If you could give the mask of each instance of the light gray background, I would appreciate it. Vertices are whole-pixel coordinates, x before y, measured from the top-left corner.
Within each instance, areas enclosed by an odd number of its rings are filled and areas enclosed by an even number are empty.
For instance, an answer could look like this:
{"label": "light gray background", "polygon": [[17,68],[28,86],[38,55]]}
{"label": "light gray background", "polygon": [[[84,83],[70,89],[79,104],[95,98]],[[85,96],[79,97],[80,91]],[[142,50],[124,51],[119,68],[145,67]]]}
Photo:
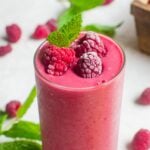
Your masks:
{"label": "light gray background", "polygon": [[[9,100],[14,99],[18,99],[23,102],[27,96],[28,93],[34,84],[33,56],[36,49],[42,41],[36,41],[29,39],[30,35],[35,28],[37,24],[43,23],[52,17],[56,17],[61,10],[66,7],[55,0],[12,0],[0,0],[0,45],[5,44],[3,38],[5,35],[5,25],[17,22],[22,27],[23,33],[21,40],[17,43],[13,45],[13,52],[2,58],[0,58],[0,107],[2,108]],[[134,103],[136,99],[144,88],[150,86],[150,57],[138,51],[135,30],[134,20],[130,13],[130,6],[131,0],[116,0],[114,3],[106,7],[97,8],[86,13],[84,13],[84,24],[91,23],[99,23],[103,24],[114,25],[124,20],[124,23],[120,29],[119,29],[115,39],[122,47],[126,54],[126,74],[125,81],[124,94],[122,106],[121,121],[119,140],[119,145],[118,150],[126,150],[126,145],[132,138],[132,137],[137,130],[141,128],[150,128],[150,122],[149,117],[150,111],[149,107],[145,107],[137,105]],[[38,114],[36,101],[25,117],[25,119],[38,121]],[[0,142],[4,139],[0,138]]]}

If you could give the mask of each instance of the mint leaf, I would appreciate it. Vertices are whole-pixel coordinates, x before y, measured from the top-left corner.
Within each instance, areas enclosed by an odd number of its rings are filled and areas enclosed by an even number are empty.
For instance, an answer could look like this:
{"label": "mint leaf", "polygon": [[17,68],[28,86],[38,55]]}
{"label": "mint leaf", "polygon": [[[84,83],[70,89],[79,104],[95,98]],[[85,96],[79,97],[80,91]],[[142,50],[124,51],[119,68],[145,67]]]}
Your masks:
{"label": "mint leaf", "polygon": [[104,3],[104,0],[68,0],[70,1],[72,5],[77,7],[81,10],[83,11],[91,9],[96,7],[99,6]]}
{"label": "mint leaf", "polygon": [[77,7],[73,6],[71,6],[71,7],[62,12],[61,13],[59,17],[58,18],[58,28],[61,28],[63,25],[68,23],[68,20],[69,22],[74,15],[79,13],[80,11]]}
{"label": "mint leaf", "polygon": [[17,113],[17,118],[20,118],[24,116],[24,115],[27,111],[33,102],[36,96],[36,87],[34,86],[31,91],[29,95],[24,103],[19,109]]}
{"label": "mint leaf", "polygon": [[48,37],[48,41],[51,43],[60,47],[63,47],[69,45],[69,41],[67,37],[65,37],[65,34],[58,31],[54,31],[56,32],[52,32]]}
{"label": "mint leaf", "polygon": [[0,111],[0,135],[1,133],[1,132],[3,124],[7,118],[7,116],[6,112]]}
{"label": "mint leaf", "polygon": [[8,137],[15,138],[23,138],[35,140],[41,140],[40,128],[39,124],[37,124],[27,121],[19,121],[19,122],[14,124],[9,130],[5,131],[2,132],[2,134]]}
{"label": "mint leaf", "polygon": [[116,33],[116,29],[122,25],[122,23],[119,24],[115,26],[109,26],[97,24],[91,24],[83,27],[82,30],[88,31],[92,31],[104,34],[108,36],[113,37]]}
{"label": "mint leaf", "polygon": [[41,145],[39,143],[31,141],[20,140],[16,141],[8,142],[0,143],[0,150],[42,150]]}
{"label": "mint leaf", "polygon": [[69,46],[72,41],[77,37],[81,29],[81,22],[82,24],[81,14],[77,14],[75,15],[64,25],[57,31],[51,33],[48,37],[48,41],[53,44],[59,47],[65,47]]}

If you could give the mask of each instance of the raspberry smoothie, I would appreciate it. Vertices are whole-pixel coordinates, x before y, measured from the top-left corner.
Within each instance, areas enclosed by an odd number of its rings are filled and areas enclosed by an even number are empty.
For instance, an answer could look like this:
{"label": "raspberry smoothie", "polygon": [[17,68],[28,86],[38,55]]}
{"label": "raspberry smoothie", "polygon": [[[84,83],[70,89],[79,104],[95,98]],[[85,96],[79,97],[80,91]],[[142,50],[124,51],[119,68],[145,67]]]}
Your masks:
{"label": "raspberry smoothie", "polygon": [[[83,39],[86,33],[82,33],[76,41],[71,46],[75,52],[76,57],[73,60],[74,53],[70,52],[70,59],[66,61],[73,64],[66,65],[59,73],[61,74],[56,73],[59,69],[53,63],[53,68],[55,66],[55,70],[50,70],[52,67],[44,67],[48,63],[43,63],[42,58],[43,49],[49,45],[47,41],[41,45],[37,51],[35,57],[35,71],[36,77],[38,98],[40,118],[42,132],[43,146],[43,150],[116,150],[117,148],[118,129],[120,112],[124,72],[124,55],[121,48],[116,43],[106,36],[98,35],[101,41],[96,40],[96,44],[93,48],[88,50],[88,47],[82,47]],[[78,56],[80,50],[82,50],[86,48],[82,56]],[[50,52],[46,54],[44,58],[49,58]],[[87,36],[84,40],[88,41],[90,38]],[[87,72],[87,68],[90,63],[90,66]],[[76,47],[80,47],[82,49],[76,49]],[[51,66],[52,63],[48,65]]]}

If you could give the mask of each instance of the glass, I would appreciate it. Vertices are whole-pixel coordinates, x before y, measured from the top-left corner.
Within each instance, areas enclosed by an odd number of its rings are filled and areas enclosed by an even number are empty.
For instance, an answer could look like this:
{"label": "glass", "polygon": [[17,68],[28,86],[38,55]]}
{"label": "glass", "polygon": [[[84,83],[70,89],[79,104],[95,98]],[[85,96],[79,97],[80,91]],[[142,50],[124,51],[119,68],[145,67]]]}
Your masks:
{"label": "glass", "polygon": [[[120,71],[114,78],[109,81],[96,86],[95,87],[79,88],[66,87],[53,83],[42,76],[37,67],[35,61],[40,49],[45,45],[45,41],[38,49],[35,55],[34,61],[36,81],[38,97],[38,102],[40,118],[41,128],[42,134],[43,150],[117,150],[118,132],[122,94],[124,76],[124,64]],[[125,63],[125,57],[122,51],[124,61]],[[107,38],[109,40],[111,39]]]}

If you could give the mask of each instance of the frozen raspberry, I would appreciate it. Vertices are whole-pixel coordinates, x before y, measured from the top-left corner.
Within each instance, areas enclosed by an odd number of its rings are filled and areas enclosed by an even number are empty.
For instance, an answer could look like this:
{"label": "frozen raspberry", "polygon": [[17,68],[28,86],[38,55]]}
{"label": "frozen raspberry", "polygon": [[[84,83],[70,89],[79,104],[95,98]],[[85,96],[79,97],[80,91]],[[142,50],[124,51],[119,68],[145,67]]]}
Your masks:
{"label": "frozen raspberry", "polygon": [[47,26],[45,25],[38,25],[35,30],[32,36],[32,38],[37,39],[43,39],[48,37],[46,36],[48,36],[50,32]]}
{"label": "frozen raspberry", "polygon": [[75,58],[75,54],[74,50],[73,50],[70,48],[60,48],[53,45],[49,45],[45,47],[44,47],[42,51],[42,61],[45,67],[47,73],[52,75],[59,76],[63,75],[69,68],[70,67],[71,67],[74,62]]}
{"label": "frozen raspberry", "polygon": [[3,56],[12,51],[12,48],[10,44],[8,44],[4,46],[0,46],[0,56]]}
{"label": "frozen raspberry", "polygon": [[150,105],[150,88],[146,88],[143,92],[138,100],[138,103],[144,105]]}
{"label": "frozen raspberry", "polygon": [[87,33],[82,37],[76,40],[71,46],[76,52],[77,57],[80,57],[83,53],[88,52],[93,52],[91,51],[97,52],[98,55],[102,57],[103,56],[106,54],[106,48],[105,50],[104,45],[98,34],[93,32],[89,32]]}
{"label": "frozen raspberry", "polygon": [[77,67],[76,70],[79,74],[81,76],[85,78],[91,78],[96,77],[102,73],[102,62],[100,58],[100,56],[99,58],[96,52],[86,52],[88,53],[84,53],[79,59],[77,63]]}
{"label": "frozen raspberry", "polygon": [[22,32],[20,27],[16,24],[13,24],[8,26],[7,25],[6,30],[8,41],[14,43],[18,41],[21,37]]}
{"label": "frozen raspberry", "polygon": [[21,104],[20,102],[16,100],[13,100],[9,102],[6,106],[6,111],[9,117],[11,118],[16,117],[17,110],[20,108]]}
{"label": "frozen raspberry", "polygon": [[48,20],[46,24],[50,31],[52,32],[56,30],[57,30],[57,23],[56,19],[50,19],[49,22]]}
{"label": "frozen raspberry", "polygon": [[105,0],[104,4],[102,5],[107,5],[113,2],[113,0]]}
{"label": "frozen raspberry", "polygon": [[149,150],[150,148],[150,131],[146,129],[142,129],[138,131],[135,135],[131,144],[131,149],[134,150]]}

